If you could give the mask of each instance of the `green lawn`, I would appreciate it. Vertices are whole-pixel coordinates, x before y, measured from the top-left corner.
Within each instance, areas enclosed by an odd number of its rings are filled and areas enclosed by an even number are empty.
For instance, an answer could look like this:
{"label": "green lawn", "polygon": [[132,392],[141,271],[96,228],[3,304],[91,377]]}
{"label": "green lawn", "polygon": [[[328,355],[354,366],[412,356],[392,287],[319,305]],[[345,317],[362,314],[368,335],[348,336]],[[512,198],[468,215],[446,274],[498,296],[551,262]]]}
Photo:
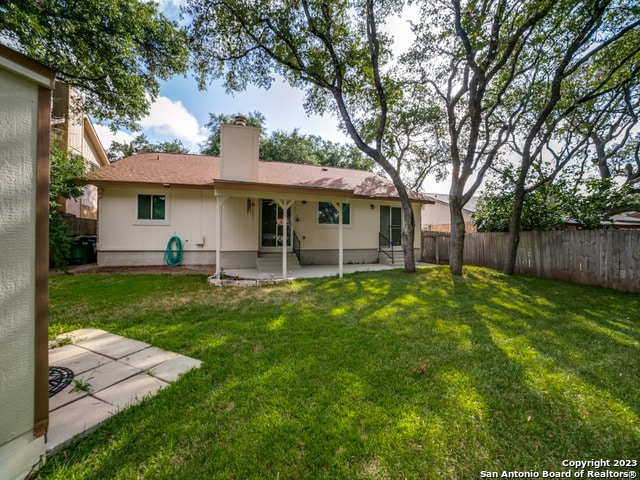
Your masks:
{"label": "green lawn", "polygon": [[446,267],[422,269],[411,276],[398,271],[355,274],[340,278],[303,280],[284,285],[242,289],[207,286],[202,275],[90,275],[53,277],[50,283],[50,335],[91,325],[203,360],[203,368],[190,372],[160,394],[114,417],[95,433],[49,459],[39,478],[133,479],[317,479],[476,479],[485,471],[562,471],[562,460],[640,459],[640,295],[560,282],[504,275],[489,270],[468,268],[463,279],[452,279]]}

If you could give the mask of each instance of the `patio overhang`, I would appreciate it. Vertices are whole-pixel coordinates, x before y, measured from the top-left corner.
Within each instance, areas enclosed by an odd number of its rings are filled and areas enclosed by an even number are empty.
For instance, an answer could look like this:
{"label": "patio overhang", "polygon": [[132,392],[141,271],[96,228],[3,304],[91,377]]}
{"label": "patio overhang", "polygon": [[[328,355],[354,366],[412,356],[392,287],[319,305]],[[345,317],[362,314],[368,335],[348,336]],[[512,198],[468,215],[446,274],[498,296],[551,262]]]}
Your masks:
{"label": "patio overhang", "polygon": [[247,197],[284,198],[295,201],[325,200],[328,198],[348,198],[355,197],[354,192],[351,190],[281,184],[272,184],[247,182],[216,180],[214,183],[214,194],[219,195],[241,197]]}
{"label": "patio overhang", "polygon": [[[285,229],[291,229],[291,220],[287,215],[287,210],[297,201],[322,201],[331,202],[337,209],[339,213],[339,276],[343,277],[343,229],[341,209],[342,203],[348,203],[349,198],[354,198],[354,192],[350,190],[315,187],[296,186],[237,181],[228,181],[216,180],[214,187],[214,193],[217,199],[217,217],[218,246],[222,241],[222,235],[221,208],[230,197],[249,197],[270,199],[282,209],[283,214],[282,223]],[[282,278],[287,279],[287,244],[283,241],[282,250]],[[220,277],[220,249],[218,249],[216,256],[217,267],[216,276]]]}

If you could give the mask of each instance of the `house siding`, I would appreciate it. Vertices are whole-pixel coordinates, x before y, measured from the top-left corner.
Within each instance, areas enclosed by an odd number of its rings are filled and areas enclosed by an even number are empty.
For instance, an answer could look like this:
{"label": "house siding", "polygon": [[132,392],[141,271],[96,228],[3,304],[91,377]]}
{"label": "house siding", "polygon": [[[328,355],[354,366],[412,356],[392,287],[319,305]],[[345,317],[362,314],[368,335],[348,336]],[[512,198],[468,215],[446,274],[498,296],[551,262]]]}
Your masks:
{"label": "house siding", "polygon": [[[102,188],[100,200],[98,264],[102,266],[129,265],[161,265],[168,240],[174,235],[180,237],[184,245],[183,264],[215,264],[217,199],[211,190],[156,189],[123,187]],[[222,231],[221,262],[224,268],[256,268],[258,251],[265,250],[260,247],[260,197],[220,196]],[[303,264],[336,264],[338,260],[338,243],[339,229],[337,225],[319,225],[317,221],[318,200],[298,201],[293,204],[291,223],[300,240],[303,253]],[[377,263],[380,205],[399,205],[399,203],[350,198],[352,224],[343,226],[343,238],[346,263]],[[146,224],[135,220],[137,194],[167,194],[168,222],[155,225]],[[420,205],[415,205],[416,224],[420,225]],[[325,201],[344,201],[348,200],[327,197]],[[420,233],[417,227],[415,241],[419,245]],[[198,244],[204,236],[204,246]]]}
{"label": "house siding", "polygon": [[52,70],[46,75],[25,65],[26,61],[5,56],[0,52],[0,157],[2,180],[0,184],[0,244],[10,247],[10,254],[0,257],[0,363],[3,369],[0,378],[0,477],[10,479],[24,479],[31,469],[44,461],[46,431],[48,422],[46,329],[47,325],[47,247],[48,167],[50,107],[50,84],[54,78]]}
{"label": "house siding", "polygon": [[[184,247],[184,262],[194,264],[210,263],[215,249],[214,243],[215,199],[212,191],[195,190],[132,188],[111,188],[100,191],[99,198],[98,242],[98,265],[162,265],[163,255],[169,240],[174,235],[180,237]],[[153,224],[137,221],[136,216],[137,194],[162,194],[167,196],[167,221]]]}

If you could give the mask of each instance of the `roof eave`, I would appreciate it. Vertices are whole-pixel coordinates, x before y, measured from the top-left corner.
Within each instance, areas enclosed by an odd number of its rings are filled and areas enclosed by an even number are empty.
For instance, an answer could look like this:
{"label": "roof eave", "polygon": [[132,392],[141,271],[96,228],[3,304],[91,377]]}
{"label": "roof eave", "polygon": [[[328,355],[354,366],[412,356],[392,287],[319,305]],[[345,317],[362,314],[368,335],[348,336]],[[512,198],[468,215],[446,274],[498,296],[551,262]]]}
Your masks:
{"label": "roof eave", "polygon": [[193,189],[207,189],[212,190],[214,186],[213,183],[201,184],[197,184],[189,183],[189,184],[165,182],[150,182],[138,181],[116,180],[103,180],[82,178],[78,178],[74,181],[80,185],[85,185],[89,184],[98,187],[126,187],[149,188],[170,188]]}
{"label": "roof eave", "polygon": [[283,193],[298,194],[325,195],[330,196],[353,197],[354,193],[353,190],[341,189],[331,189],[322,187],[302,185],[272,184],[256,182],[250,182],[226,180],[218,179],[214,181],[214,188],[222,190],[247,191],[258,192],[268,192]]}

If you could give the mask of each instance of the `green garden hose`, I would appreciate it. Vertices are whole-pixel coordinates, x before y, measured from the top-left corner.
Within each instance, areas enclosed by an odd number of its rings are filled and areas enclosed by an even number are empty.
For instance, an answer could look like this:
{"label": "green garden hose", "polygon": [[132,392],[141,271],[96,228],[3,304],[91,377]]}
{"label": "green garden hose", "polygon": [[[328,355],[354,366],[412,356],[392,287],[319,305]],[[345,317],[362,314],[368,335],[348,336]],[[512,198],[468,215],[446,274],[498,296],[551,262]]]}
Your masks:
{"label": "green garden hose", "polygon": [[[178,266],[181,264],[183,255],[183,246],[181,241],[178,236],[172,236],[169,241],[165,250],[164,259],[164,265],[172,267]],[[176,251],[174,254],[174,248]],[[175,243],[175,247],[173,246]]]}

